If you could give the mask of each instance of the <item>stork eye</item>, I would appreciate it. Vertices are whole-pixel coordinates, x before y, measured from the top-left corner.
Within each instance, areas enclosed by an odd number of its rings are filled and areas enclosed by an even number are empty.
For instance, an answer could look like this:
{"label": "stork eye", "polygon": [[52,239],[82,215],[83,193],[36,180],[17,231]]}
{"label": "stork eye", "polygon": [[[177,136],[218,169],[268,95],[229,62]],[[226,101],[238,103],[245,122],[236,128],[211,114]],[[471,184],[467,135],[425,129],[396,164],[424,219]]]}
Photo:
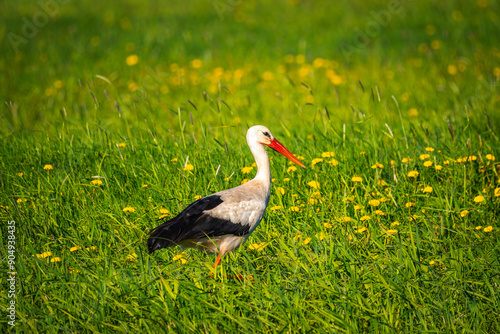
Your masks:
{"label": "stork eye", "polygon": [[263,133],[266,137],[270,138],[270,136],[269,132],[263,132]]}

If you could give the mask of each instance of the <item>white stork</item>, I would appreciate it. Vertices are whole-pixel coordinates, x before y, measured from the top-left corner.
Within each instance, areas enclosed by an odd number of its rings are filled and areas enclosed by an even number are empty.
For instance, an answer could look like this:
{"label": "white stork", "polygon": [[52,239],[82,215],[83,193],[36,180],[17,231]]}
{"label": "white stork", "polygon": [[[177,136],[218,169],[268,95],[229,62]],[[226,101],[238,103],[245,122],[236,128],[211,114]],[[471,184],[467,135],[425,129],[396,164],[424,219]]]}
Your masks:
{"label": "white stork", "polygon": [[300,166],[306,168],[303,164],[278,141],[265,126],[259,125],[249,128],[246,137],[247,143],[255,159],[257,167],[257,173],[254,179],[246,183],[231,189],[221,191],[197,200],[184,209],[180,214],[158,226],[150,232],[147,243],[150,254],[159,249],[178,245],[194,248],[210,253],[219,253],[213,268],[221,263],[221,256],[236,249],[245,242],[258,225],[262,219],[269,201],[271,188],[271,175],[268,155],[263,145],[270,147]]}

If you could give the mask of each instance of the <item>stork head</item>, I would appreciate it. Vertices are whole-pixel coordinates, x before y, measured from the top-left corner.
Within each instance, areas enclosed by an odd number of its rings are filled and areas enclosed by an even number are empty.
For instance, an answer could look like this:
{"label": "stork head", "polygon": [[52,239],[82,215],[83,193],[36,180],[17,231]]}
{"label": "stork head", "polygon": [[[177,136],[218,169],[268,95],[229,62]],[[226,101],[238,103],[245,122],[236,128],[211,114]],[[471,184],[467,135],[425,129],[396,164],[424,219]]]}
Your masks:
{"label": "stork head", "polygon": [[261,125],[257,125],[250,128],[247,133],[247,141],[249,145],[256,143],[268,146],[286,157],[301,167],[305,168],[305,166],[289,151],[278,141],[274,137],[268,128]]}

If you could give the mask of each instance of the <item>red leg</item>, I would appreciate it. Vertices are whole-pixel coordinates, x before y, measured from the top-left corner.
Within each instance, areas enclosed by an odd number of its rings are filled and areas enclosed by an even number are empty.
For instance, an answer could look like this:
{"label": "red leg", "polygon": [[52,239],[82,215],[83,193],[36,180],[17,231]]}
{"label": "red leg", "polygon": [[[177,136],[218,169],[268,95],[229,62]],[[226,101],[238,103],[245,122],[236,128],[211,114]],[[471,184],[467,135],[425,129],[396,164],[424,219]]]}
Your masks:
{"label": "red leg", "polygon": [[213,268],[215,269],[219,264],[220,266],[221,261],[221,257],[220,253],[219,253],[217,258],[215,262]]}

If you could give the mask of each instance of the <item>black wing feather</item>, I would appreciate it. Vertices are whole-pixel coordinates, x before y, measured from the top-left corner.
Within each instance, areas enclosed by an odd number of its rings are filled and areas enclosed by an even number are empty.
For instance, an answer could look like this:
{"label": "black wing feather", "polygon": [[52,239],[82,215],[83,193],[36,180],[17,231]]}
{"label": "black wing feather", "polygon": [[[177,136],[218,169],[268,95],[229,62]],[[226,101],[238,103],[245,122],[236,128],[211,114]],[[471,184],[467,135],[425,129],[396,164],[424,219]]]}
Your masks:
{"label": "black wing feather", "polygon": [[212,237],[229,234],[240,236],[247,234],[250,230],[250,225],[236,224],[230,221],[213,217],[203,212],[213,209],[224,202],[219,195],[211,195],[195,201],[191,204],[178,215],[158,226],[150,232],[147,243],[149,252],[151,253],[162,248],[175,246],[180,242],[187,239],[196,239],[206,237]]}

